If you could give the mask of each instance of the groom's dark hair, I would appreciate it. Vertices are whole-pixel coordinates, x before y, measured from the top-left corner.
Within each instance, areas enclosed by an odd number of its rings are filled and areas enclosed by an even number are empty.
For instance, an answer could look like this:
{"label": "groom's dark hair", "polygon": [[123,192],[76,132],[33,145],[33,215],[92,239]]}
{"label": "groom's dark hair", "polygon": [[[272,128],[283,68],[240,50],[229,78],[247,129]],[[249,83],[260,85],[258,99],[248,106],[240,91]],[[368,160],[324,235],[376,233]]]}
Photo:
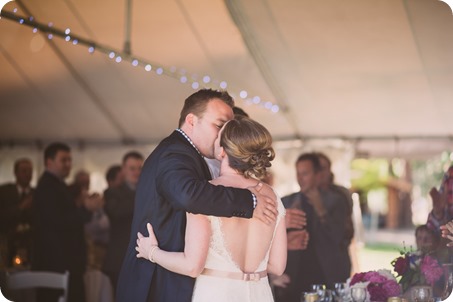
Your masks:
{"label": "groom's dark hair", "polygon": [[196,117],[202,117],[206,109],[208,102],[213,99],[219,99],[225,103],[232,108],[234,107],[234,101],[227,91],[223,91],[208,89],[201,89],[191,95],[186,99],[180,115],[178,127],[181,127],[184,123],[186,117],[189,113],[193,113]]}

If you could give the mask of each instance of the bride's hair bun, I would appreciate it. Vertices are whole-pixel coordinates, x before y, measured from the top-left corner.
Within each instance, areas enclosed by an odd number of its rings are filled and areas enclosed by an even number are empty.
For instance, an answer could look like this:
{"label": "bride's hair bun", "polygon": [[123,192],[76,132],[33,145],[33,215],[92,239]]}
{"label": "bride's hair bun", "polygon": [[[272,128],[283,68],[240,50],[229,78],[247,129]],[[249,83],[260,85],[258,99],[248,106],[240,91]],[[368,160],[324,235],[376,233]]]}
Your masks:
{"label": "bride's hair bun", "polygon": [[275,153],[272,147],[272,137],[267,129],[259,123],[249,118],[240,116],[236,116],[233,120],[229,121],[224,127],[221,135],[220,144],[224,149],[229,158],[229,166],[240,172],[247,178],[252,177],[261,178],[266,175],[266,169],[271,167],[271,161],[275,158]]}

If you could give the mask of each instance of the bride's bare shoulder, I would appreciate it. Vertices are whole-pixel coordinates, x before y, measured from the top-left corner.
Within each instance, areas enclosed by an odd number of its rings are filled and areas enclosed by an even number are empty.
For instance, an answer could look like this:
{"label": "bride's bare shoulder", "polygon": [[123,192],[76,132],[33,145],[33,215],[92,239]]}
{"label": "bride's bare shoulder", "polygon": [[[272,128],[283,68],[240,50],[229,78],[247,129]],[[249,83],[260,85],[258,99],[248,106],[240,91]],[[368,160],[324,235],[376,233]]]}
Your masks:
{"label": "bride's bare shoulder", "polygon": [[277,199],[277,196],[273,188],[267,184],[266,184],[262,182],[261,181],[262,185],[262,190],[261,188],[260,193],[264,194],[265,195],[269,196],[275,199]]}

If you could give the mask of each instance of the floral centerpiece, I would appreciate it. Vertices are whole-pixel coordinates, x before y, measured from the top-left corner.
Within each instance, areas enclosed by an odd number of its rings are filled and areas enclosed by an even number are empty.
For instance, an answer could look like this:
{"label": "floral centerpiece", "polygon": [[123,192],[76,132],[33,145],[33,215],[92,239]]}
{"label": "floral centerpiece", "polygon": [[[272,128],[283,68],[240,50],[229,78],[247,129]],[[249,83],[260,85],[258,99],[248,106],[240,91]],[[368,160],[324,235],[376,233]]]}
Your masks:
{"label": "floral centerpiece", "polygon": [[398,296],[401,294],[401,288],[396,279],[393,275],[389,270],[380,270],[376,271],[372,271],[359,273],[354,274],[348,281],[347,285],[349,293],[353,287],[365,287],[367,291],[367,296],[365,301],[387,301],[388,298]]}
{"label": "floral centerpiece", "polygon": [[426,285],[433,286],[443,275],[443,269],[436,258],[433,257],[428,254],[424,254],[419,251],[401,251],[401,256],[392,261],[392,265],[395,271],[398,275],[399,279],[399,284],[401,284],[403,291],[407,291],[410,287],[418,285]]}

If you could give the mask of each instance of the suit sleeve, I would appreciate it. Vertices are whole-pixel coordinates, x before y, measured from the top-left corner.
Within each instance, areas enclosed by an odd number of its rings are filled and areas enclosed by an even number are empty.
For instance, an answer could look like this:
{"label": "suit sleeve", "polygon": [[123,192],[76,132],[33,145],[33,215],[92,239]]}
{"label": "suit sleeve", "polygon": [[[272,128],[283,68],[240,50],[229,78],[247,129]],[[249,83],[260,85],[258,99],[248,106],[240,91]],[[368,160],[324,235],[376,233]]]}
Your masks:
{"label": "suit sleeve", "polygon": [[186,152],[188,150],[174,150],[164,153],[159,162],[159,166],[157,169],[157,190],[160,195],[171,203],[174,208],[184,210],[196,214],[201,214],[222,217],[238,217],[251,218],[253,214],[253,200],[251,192],[245,189],[240,189],[213,185],[208,182],[203,175],[202,169],[200,164],[201,158],[195,158]]}
{"label": "suit sleeve", "polygon": [[320,224],[320,231],[324,234],[325,238],[332,242],[336,244],[340,244],[344,239],[345,227],[347,212],[346,204],[344,204],[340,199],[336,199],[328,210],[325,222]]}
{"label": "suit sleeve", "polygon": [[62,229],[74,228],[80,220],[82,215],[80,209],[76,208],[69,191],[60,186],[59,188],[45,183],[40,189],[35,191],[34,202],[34,211],[40,218],[40,224],[49,228]]}

